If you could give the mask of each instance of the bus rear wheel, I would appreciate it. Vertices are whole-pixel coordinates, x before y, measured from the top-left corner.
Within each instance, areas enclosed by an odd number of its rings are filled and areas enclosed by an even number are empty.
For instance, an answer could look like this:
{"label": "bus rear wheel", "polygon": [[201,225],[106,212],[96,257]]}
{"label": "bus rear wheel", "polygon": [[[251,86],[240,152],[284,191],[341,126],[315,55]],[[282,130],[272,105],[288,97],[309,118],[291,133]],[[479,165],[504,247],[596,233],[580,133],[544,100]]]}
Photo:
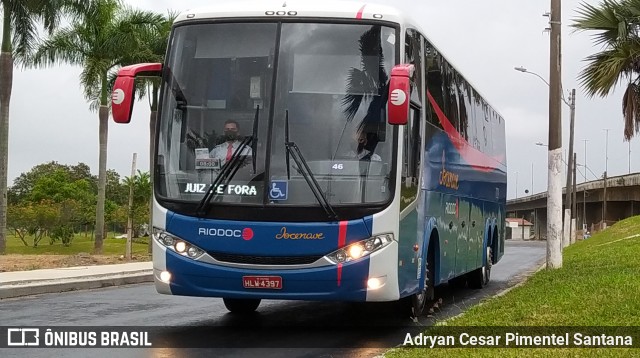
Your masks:
{"label": "bus rear wheel", "polygon": [[492,264],[492,251],[491,246],[487,246],[486,251],[486,262],[482,267],[477,269],[473,271],[469,274],[468,281],[469,287],[476,289],[481,289],[489,283],[490,279],[491,270]]}
{"label": "bus rear wheel", "polygon": [[231,313],[244,314],[248,314],[254,312],[258,307],[261,301],[260,299],[243,299],[223,298],[224,305]]}

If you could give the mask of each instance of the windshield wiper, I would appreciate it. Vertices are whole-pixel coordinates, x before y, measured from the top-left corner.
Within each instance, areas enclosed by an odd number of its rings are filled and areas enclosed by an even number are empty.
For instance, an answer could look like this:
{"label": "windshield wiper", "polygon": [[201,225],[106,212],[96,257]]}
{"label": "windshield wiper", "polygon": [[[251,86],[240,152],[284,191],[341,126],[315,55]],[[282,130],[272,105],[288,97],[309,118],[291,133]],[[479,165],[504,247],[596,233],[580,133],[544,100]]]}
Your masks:
{"label": "windshield wiper", "polygon": [[314,175],[308,165],[298,146],[294,142],[289,140],[289,130],[288,109],[285,114],[285,146],[287,154],[287,170],[288,176],[290,175],[289,162],[289,155],[295,162],[299,171],[302,175],[312,191],[315,197],[326,213],[329,218],[337,221],[338,217],[333,208],[322,191],[322,190]]}
{"label": "windshield wiper", "polygon": [[252,147],[252,163],[253,173],[255,176],[256,172],[256,156],[257,152],[258,132],[258,127],[260,107],[261,106],[257,105],[254,120],[252,134],[251,149]]}
{"label": "windshield wiper", "polygon": [[247,136],[243,140],[233,153],[229,161],[224,164],[220,172],[203,197],[196,209],[196,214],[202,218],[206,214],[210,201],[219,194],[216,189],[220,184],[225,179],[225,185],[232,179],[240,167],[239,164],[243,162],[244,158],[240,159],[245,155],[240,155],[249,144],[254,141],[254,136]]}

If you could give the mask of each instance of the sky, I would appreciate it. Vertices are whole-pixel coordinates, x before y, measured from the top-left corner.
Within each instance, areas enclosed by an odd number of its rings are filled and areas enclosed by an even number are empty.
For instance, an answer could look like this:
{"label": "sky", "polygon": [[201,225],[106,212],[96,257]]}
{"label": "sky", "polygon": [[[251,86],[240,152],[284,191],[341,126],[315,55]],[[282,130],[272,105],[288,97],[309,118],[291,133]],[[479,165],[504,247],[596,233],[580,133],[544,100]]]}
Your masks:
{"label": "sky", "polygon": [[[515,0],[425,0],[418,2],[414,0],[371,0],[370,3],[386,3],[412,15],[429,39],[505,119],[507,141],[508,199],[545,191],[547,183],[547,147],[535,146],[535,142],[548,143],[548,85],[534,75],[517,71],[513,68],[521,66],[547,80],[549,76],[549,34],[542,31],[548,26],[548,18],[543,16],[549,9],[550,1]],[[9,185],[22,173],[41,163],[55,161],[64,164],[87,163],[97,175],[98,151],[98,113],[90,111],[79,84],[80,68],[63,65],[42,69],[15,68],[10,113],[9,148]],[[622,96],[625,88],[619,87],[606,98],[589,98],[579,86],[578,75],[585,65],[584,59],[601,49],[594,46],[589,33],[575,32],[570,26],[581,1],[563,0],[562,5],[562,81],[565,91],[576,88],[575,150],[579,165],[584,165],[586,152],[587,180],[593,180],[607,169],[610,177],[640,171],[640,135],[629,143],[623,140]],[[108,168],[115,169],[122,177],[130,175],[132,155],[138,153],[137,168],[144,171],[149,170],[148,139],[149,101],[136,102],[131,125],[117,124],[110,120],[108,146]],[[212,0],[125,0],[133,7],[164,13],[169,9],[181,11],[206,5]],[[563,151],[568,152],[569,136],[569,107],[562,105]],[[584,168],[579,166],[578,183],[584,181]],[[601,1],[585,0],[590,4],[597,4]],[[631,148],[631,165],[629,169],[629,148]]]}

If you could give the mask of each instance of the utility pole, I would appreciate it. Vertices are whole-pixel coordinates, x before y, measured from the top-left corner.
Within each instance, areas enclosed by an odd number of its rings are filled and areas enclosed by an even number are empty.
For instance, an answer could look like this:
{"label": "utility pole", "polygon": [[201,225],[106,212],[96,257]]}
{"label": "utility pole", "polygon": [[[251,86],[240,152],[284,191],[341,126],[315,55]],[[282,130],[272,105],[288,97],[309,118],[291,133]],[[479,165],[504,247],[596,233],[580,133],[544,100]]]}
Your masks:
{"label": "utility pole", "polygon": [[133,221],[133,201],[135,181],[136,161],[137,157],[137,153],[133,153],[132,167],[130,181],[128,211],[127,239],[126,247],[126,251],[125,255],[127,260],[131,260],[132,248]]}
{"label": "utility pole", "polygon": [[518,199],[518,172],[516,172],[516,176],[515,193],[515,199]]}
{"label": "utility pole", "polygon": [[550,67],[549,106],[548,171],[547,221],[547,269],[562,268],[562,180],[561,175],[563,167],[562,158],[561,111],[561,98],[562,94],[561,83],[561,0],[551,0],[550,23]]}
{"label": "utility pole", "polygon": [[572,195],[573,157],[574,135],[575,113],[575,95],[576,91],[574,88],[571,92],[569,103],[570,111],[570,129],[569,148],[567,168],[566,196],[565,205],[565,235],[563,235],[563,248],[568,246],[570,244],[571,228],[571,220],[574,216],[574,212],[572,209]]}
{"label": "utility pole", "polygon": [[571,225],[570,244],[574,244],[576,240],[577,218],[577,184],[576,186],[577,181],[576,177],[577,163],[577,155],[574,151],[573,156],[573,167],[572,169],[573,173],[572,178],[573,176],[573,180],[572,187],[573,185],[572,196],[573,196],[572,201],[572,214]]}

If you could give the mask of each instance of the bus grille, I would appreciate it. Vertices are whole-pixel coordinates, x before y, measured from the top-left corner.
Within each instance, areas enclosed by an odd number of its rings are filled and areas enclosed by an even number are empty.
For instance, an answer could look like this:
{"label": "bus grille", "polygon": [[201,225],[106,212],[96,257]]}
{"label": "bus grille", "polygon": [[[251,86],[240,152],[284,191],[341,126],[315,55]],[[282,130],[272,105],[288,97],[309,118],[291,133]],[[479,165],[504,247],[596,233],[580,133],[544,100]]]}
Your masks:
{"label": "bus grille", "polygon": [[231,263],[263,265],[299,265],[310,264],[323,257],[322,255],[314,256],[257,256],[241,255],[213,252],[208,252],[208,254],[218,261]]}

